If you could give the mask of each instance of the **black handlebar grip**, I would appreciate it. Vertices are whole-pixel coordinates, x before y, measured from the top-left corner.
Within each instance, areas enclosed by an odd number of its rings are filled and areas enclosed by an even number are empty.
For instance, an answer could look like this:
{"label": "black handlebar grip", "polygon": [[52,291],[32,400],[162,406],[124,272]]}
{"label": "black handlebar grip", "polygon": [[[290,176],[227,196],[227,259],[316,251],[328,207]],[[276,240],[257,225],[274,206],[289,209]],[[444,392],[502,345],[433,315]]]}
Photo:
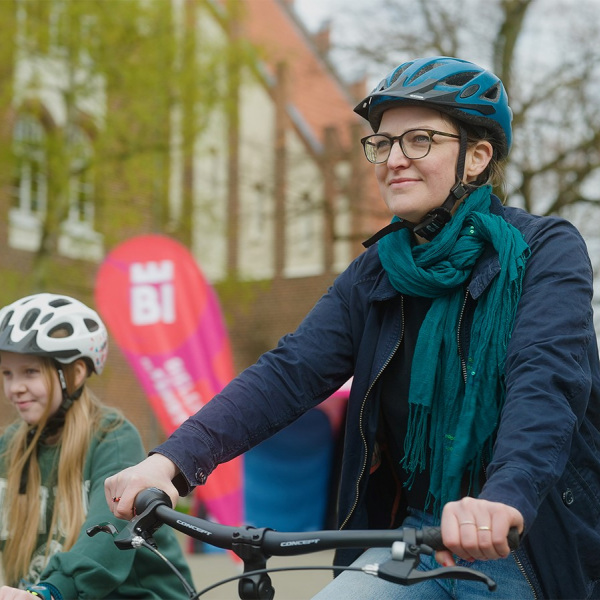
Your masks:
{"label": "black handlebar grip", "polygon": [[164,491],[154,487],[148,488],[139,492],[135,499],[134,503],[135,513],[139,515],[144,512],[147,508],[156,503],[160,504],[164,504],[170,508],[172,508],[172,503],[169,496]]}
{"label": "black handlebar grip", "polygon": [[424,527],[422,530],[422,543],[430,547],[435,550],[442,550],[446,549],[442,541],[441,528],[439,527]]}
{"label": "black handlebar grip", "polygon": [[[442,550],[446,549],[443,543],[441,533],[441,527],[424,527],[422,531],[422,543],[427,545],[435,550]],[[507,539],[510,550],[516,550],[520,544],[520,536],[516,527],[512,527],[509,531]]]}
{"label": "black handlebar grip", "polygon": [[511,527],[508,534],[507,538],[509,547],[511,550],[515,550],[519,547],[520,543],[520,536],[516,527]]}

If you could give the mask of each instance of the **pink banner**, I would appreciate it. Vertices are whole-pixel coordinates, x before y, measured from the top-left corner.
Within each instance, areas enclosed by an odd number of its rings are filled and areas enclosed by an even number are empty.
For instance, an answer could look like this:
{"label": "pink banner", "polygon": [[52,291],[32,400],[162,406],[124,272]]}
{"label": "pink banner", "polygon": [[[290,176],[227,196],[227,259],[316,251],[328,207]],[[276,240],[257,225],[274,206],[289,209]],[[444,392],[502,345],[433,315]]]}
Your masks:
{"label": "pink banner", "polygon": [[333,434],[337,436],[339,433],[346,411],[346,407],[350,393],[353,378],[351,378],[327,399],[316,407],[325,413],[329,420]]}
{"label": "pink banner", "polygon": [[[162,235],[143,235],[122,243],[107,256],[98,273],[95,292],[97,308],[140,382],[159,422],[167,435],[203,406],[233,378],[233,364],[229,340],[215,292],[205,279],[191,253],[176,241]],[[223,524],[239,525],[242,520],[242,458],[219,466],[204,486],[196,488],[210,515]]]}

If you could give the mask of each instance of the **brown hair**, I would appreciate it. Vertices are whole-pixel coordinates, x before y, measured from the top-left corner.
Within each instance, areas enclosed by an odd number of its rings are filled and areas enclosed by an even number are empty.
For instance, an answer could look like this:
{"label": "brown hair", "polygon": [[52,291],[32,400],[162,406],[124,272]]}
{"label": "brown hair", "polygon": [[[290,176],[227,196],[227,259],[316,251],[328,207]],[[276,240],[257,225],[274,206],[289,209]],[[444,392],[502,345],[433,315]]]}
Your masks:
{"label": "brown hair", "polygon": [[505,196],[505,169],[506,159],[498,159],[497,139],[490,130],[483,127],[476,127],[470,124],[458,120],[446,113],[440,112],[442,118],[458,130],[460,126],[467,132],[467,147],[472,147],[481,141],[487,141],[491,144],[494,151],[489,163],[482,173],[475,180],[474,185],[480,186],[489,184],[494,188],[494,192],[499,196]]}

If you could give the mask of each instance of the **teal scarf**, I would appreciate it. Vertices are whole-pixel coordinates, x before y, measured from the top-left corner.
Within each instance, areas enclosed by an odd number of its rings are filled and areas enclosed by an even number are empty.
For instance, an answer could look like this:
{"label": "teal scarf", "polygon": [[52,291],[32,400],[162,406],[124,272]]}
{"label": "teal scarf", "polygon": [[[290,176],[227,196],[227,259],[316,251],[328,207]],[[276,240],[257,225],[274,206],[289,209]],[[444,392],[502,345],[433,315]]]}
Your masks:
{"label": "teal scarf", "polygon": [[[471,486],[470,493],[476,496],[483,454],[490,452],[505,396],[503,377],[505,355],[521,293],[522,282],[529,251],[521,233],[499,216],[490,214],[491,188],[484,186],[474,191],[463,201],[450,221],[430,243],[412,246],[410,230],[403,229],[386,236],[378,244],[380,260],[395,289],[406,295],[431,298],[433,302],[420,329],[414,353],[409,392],[409,418],[403,466],[409,474],[408,487],[417,472],[425,470],[428,447],[430,451],[430,484],[427,504],[433,503],[433,513],[439,516],[445,503],[460,498],[462,476],[468,475]],[[466,385],[457,345],[457,330],[465,295],[464,287],[478,258],[489,243],[498,254],[501,269],[477,303],[473,319],[469,356],[466,362]]]}

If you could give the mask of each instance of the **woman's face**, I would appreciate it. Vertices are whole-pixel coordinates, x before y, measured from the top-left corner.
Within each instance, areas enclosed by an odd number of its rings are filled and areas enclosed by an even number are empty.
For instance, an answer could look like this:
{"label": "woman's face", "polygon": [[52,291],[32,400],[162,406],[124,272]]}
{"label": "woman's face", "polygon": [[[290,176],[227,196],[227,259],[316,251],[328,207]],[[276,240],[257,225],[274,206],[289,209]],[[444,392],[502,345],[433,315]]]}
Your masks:
{"label": "woman's face", "polygon": [[[433,136],[430,153],[423,158],[412,160],[405,157],[398,142],[394,142],[387,162],[375,165],[375,171],[381,195],[391,212],[398,217],[417,223],[433,209],[442,205],[456,181],[456,168],[459,151],[459,139],[442,136]],[[379,131],[390,136],[398,136],[411,129],[422,129],[435,130],[446,133],[458,134],[457,128],[435,110],[423,107],[404,106],[386,110],[383,114]]]}
{"label": "woman's face", "polygon": [[48,417],[54,414],[62,404],[62,393],[57,373],[50,368],[49,373],[53,380],[53,392],[52,397],[49,396],[48,381],[44,364],[41,358],[35,356],[1,351],[0,356],[0,365],[3,378],[3,384],[5,396],[15,407],[19,413],[20,417],[30,425],[37,425],[45,413],[49,403],[50,407]]}

